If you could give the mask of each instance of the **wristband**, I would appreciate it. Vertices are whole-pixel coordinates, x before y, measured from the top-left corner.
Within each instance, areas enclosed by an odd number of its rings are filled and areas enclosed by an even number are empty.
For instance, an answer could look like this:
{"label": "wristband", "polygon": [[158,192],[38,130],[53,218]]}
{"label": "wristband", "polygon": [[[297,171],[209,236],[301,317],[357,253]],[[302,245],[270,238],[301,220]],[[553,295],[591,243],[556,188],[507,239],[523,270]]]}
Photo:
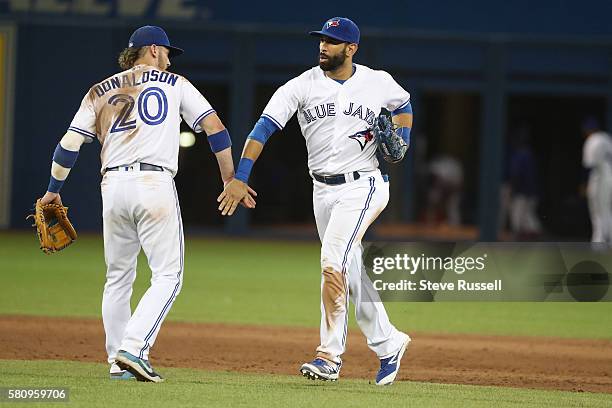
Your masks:
{"label": "wristband", "polygon": [[232,146],[231,140],[227,128],[221,131],[211,135],[207,137],[209,143],[212,151],[216,153],[226,149]]}
{"label": "wristband", "polygon": [[236,170],[235,178],[244,182],[244,183],[248,183],[248,181],[254,162],[252,159],[247,158],[243,157],[240,160],[237,171]]}
{"label": "wristband", "polygon": [[58,180],[51,176],[47,191],[54,193],[59,193],[59,192],[63,185],[65,180]]}

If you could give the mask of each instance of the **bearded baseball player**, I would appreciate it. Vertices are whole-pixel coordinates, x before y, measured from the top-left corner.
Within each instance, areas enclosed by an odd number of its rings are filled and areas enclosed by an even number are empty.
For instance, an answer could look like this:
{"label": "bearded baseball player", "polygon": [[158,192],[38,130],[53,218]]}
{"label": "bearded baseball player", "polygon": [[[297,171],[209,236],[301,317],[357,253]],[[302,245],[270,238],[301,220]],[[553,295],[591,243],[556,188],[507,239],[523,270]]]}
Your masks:
{"label": "bearded baseball player", "polygon": [[319,38],[319,64],[281,86],[272,97],[248,138],[235,177],[219,197],[222,215],[231,215],[240,201],[248,195],[247,182],[253,165],[271,134],[282,129],[294,113],[298,112],[298,121],[307,146],[309,171],[313,179],[313,205],[317,228],[322,245],[320,262],[322,274],[320,342],[314,360],[301,366],[300,371],[307,379],[338,380],[346,344],[349,295],[355,305],[357,322],[367,339],[368,345],[380,359],[380,368],[375,383],[381,385],[391,384],[397,376],[401,359],[411,338],[396,329],[390,322],[384,307],[376,293],[372,294],[361,281],[368,276],[362,273],[362,238],[368,227],[384,209],[389,199],[389,183],[381,174],[375,154],[377,146],[371,131],[382,107],[390,111],[404,150],[397,160],[401,160],[408,146],[412,119],[410,96],[388,73],[353,63],[353,57],[358,49],[360,33],[356,24],[347,18],[335,17],[324,23],[322,30],[309,33]]}
{"label": "bearded baseball player", "polygon": [[[102,304],[102,311],[111,379],[135,379],[151,382],[163,382],[163,377],[153,370],[148,358],[162,324],[181,288],[183,280],[184,240],[179,202],[173,178],[178,170],[179,131],[181,117],[196,132],[204,131],[218,162],[223,183],[229,182],[234,176],[230,135],[210,104],[185,77],[166,71],[170,66],[170,58],[181,54],[183,50],[172,45],[162,27],[144,26],[134,32],[119,57],[119,65],[124,70],[92,86],[85,96],[67,131],[55,149],[48,190],[42,199],[43,203],[61,203],[59,192],[78,156],[81,145],[97,139],[101,145],[101,158],[104,246],[107,271]],[[137,255],[143,248],[152,272],[151,284],[132,315],[130,307],[130,299],[136,274]],[[256,204],[250,194],[245,195],[244,205],[252,208]]]}

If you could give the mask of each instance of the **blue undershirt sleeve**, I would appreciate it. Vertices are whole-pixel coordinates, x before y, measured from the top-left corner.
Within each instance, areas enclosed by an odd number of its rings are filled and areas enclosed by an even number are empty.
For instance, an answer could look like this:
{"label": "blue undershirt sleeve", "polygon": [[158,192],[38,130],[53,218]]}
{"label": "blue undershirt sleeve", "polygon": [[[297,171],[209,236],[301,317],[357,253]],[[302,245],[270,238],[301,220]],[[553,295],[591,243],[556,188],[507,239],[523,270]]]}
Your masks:
{"label": "blue undershirt sleeve", "polygon": [[397,129],[396,128],[396,133],[401,137],[408,146],[410,145],[410,136],[411,128],[407,127],[402,127]]}
{"label": "blue undershirt sleeve", "polygon": [[412,114],[413,113],[411,104],[409,101],[407,104],[402,107],[395,110],[396,111],[391,112],[392,116],[396,116],[396,115],[404,113],[408,113]]}

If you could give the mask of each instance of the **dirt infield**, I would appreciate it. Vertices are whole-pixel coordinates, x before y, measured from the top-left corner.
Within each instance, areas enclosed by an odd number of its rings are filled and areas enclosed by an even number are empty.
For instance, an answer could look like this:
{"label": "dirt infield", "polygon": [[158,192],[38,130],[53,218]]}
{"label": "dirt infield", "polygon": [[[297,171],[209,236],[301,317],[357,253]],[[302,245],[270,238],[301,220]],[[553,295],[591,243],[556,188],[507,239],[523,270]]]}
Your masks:
{"label": "dirt infield", "polygon": [[[612,393],[612,340],[597,340],[412,333],[413,341],[404,358],[399,380],[481,385],[489,385]],[[311,359],[318,341],[318,330],[299,328],[180,323],[169,322],[164,325],[151,356],[156,366],[187,367],[215,370],[285,374],[297,374],[300,363]],[[53,318],[21,316],[0,316],[0,359],[51,359],[102,362],[106,359],[102,324],[100,320]],[[349,336],[347,352],[344,356],[343,378],[374,378],[379,360],[368,350],[361,332],[352,331]]]}

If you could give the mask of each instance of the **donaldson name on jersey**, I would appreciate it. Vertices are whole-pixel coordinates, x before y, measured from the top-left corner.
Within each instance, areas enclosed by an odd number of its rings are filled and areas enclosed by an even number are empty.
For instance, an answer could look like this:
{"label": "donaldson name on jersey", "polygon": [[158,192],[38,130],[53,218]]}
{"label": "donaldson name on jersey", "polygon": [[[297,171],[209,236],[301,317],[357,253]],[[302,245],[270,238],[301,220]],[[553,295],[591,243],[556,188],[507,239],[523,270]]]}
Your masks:
{"label": "donaldson name on jersey", "polygon": [[183,118],[195,132],[202,132],[200,124],[203,118],[215,111],[201,93],[185,77],[145,65],[138,65],[130,69],[116,74],[92,86],[83,99],[79,109],[70,125],[69,130],[85,136],[90,140],[97,139],[101,145],[101,173],[107,168],[141,162],[162,166],[175,174],[178,169],[178,156],[180,123]]}
{"label": "donaldson name on jersey", "polygon": [[98,97],[102,97],[107,92],[114,89],[138,86],[150,82],[162,82],[175,86],[179,77],[178,75],[170,73],[166,71],[161,72],[152,68],[150,71],[145,71],[140,75],[138,75],[134,72],[118,75],[110,78],[99,84],[94,86],[95,93]]}

